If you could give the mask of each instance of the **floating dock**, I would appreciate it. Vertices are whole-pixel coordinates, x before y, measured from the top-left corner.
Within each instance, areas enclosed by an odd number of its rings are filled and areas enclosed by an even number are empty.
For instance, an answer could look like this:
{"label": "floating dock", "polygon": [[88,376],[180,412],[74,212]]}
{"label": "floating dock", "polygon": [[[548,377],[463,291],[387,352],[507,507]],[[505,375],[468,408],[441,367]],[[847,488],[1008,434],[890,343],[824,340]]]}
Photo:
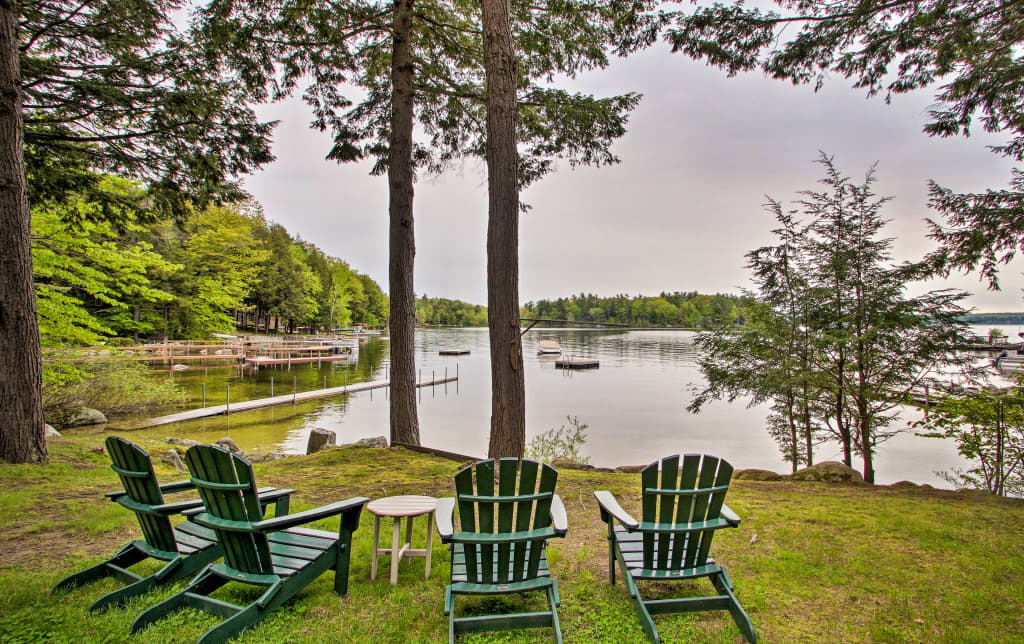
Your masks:
{"label": "floating dock", "polygon": [[244,360],[247,365],[263,366],[278,365],[289,365],[313,363],[343,361],[355,361],[356,357],[350,354],[346,355],[336,355],[305,357],[273,358],[268,356],[246,356]]}
{"label": "floating dock", "polygon": [[[247,411],[262,408],[302,402],[388,387],[391,383],[387,380],[380,380],[352,384],[345,386],[319,389],[265,398],[237,402],[200,408],[145,420],[132,426],[121,428],[131,430],[140,429],[184,421]],[[437,378],[427,381],[419,381],[416,386],[420,388],[457,381],[458,376],[446,378]]]}
{"label": "floating dock", "polygon": [[561,359],[554,362],[556,367],[556,368],[569,369],[590,369],[599,367],[599,360],[569,359]]}
{"label": "floating dock", "polygon": [[448,356],[467,355],[472,352],[468,349],[441,349],[438,353],[443,356]]}

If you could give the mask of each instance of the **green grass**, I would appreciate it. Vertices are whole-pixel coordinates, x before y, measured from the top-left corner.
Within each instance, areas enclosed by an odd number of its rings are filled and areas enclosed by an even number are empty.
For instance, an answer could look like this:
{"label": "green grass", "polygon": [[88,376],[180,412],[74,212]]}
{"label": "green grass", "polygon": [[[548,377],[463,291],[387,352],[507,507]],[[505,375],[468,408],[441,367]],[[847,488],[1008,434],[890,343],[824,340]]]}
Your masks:
{"label": "green grass", "polygon": [[[726,502],[744,519],[740,529],[719,532],[712,553],[726,567],[762,642],[1024,642],[1024,502],[933,490],[812,483],[735,481]],[[52,443],[49,466],[0,466],[0,505],[8,513],[0,528],[0,642],[119,642],[125,640],[135,614],[181,588],[181,584],[132,601],[127,608],[94,615],[87,612],[90,602],[119,586],[110,580],[53,597],[48,591],[61,577],[103,559],[140,533],[132,515],[101,496],[117,485],[101,447],[102,435],[59,438]],[[264,622],[244,633],[238,642],[445,642],[448,624],[441,610],[450,557],[438,538],[434,540],[434,567],[429,580],[423,580],[423,559],[402,563],[398,588],[389,586],[386,557],[376,581],[369,580],[372,521],[366,514],[355,537],[348,597],[336,597],[329,572]],[[560,615],[566,642],[646,642],[622,585],[609,585],[606,542],[592,490],[610,489],[635,513],[639,504],[639,475],[562,470],[558,488],[569,513],[570,535],[551,544],[549,561],[562,593]],[[402,450],[344,448],[255,466],[260,484],[295,488],[293,512],[357,495],[376,497],[404,494],[451,495],[456,462]],[[666,642],[739,642],[741,635],[726,612],[655,618]],[[186,610],[132,638],[132,642],[192,642],[217,621],[213,617]],[[536,597],[457,601],[460,614],[542,609],[544,600]],[[646,597],[710,594],[710,584],[699,582],[641,586]],[[464,642],[550,642],[549,629],[465,637]],[[182,475],[161,464],[157,469],[162,481],[179,480]],[[249,596],[228,587],[217,595],[236,602]],[[425,542],[425,520],[416,521],[416,545]],[[154,454],[169,448],[156,442],[143,445]]]}

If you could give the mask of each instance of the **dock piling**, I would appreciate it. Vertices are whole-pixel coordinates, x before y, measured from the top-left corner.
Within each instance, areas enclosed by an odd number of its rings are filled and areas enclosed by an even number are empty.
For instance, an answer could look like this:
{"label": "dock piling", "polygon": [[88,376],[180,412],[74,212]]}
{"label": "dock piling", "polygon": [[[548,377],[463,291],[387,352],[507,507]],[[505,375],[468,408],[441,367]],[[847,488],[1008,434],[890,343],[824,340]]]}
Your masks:
{"label": "dock piling", "polygon": [[296,382],[296,378],[297,377],[293,376],[293,406],[295,403],[297,389]]}
{"label": "dock piling", "polygon": [[274,379],[275,378],[271,377],[270,382],[271,393],[271,397],[274,397]]}
{"label": "dock piling", "polygon": [[205,408],[206,406],[206,384],[204,381],[202,384],[202,407]]}
{"label": "dock piling", "polygon": [[226,387],[226,396],[225,415],[228,415],[230,412],[230,386],[229,383]]}

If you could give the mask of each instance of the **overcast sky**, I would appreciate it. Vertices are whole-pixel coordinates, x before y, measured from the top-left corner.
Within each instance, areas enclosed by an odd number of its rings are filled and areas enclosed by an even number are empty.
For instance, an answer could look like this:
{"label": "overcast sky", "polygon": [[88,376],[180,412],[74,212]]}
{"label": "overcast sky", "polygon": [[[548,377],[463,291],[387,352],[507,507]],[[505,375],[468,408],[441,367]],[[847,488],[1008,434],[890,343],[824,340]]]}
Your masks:
{"label": "overcast sky", "polygon": [[[613,147],[622,162],[614,167],[570,169],[566,163],[520,196],[534,208],[522,217],[520,239],[520,296],[522,302],[586,292],[607,296],[619,293],[654,295],[662,291],[736,292],[748,284],[744,253],[772,241],[773,217],[764,210],[765,194],[788,203],[803,189],[815,189],[822,172],[815,162],[819,150],[832,154],[843,173],[858,179],[878,160],[877,194],[895,197],[882,213],[892,221],[885,233],[895,239],[896,260],[917,259],[934,246],[926,236],[928,179],[960,192],[1006,187],[1012,164],[988,151],[984,145],[1002,141],[979,132],[970,138],[932,139],[921,132],[933,93],[896,97],[890,106],[879,97],[868,99],[841,77],[832,78],[819,93],[751,73],[733,78],[660,46],[577,79],[570,88],[605,95],[636,91],[644,95],[624,137]],[[261,108],[263,118],[282,120],[275,133],[275,163],[245,180],[245,187],[263,204],[267,217],[371,276],[387,291],[387,179],[368,175],[369,164],[339,164],[325,160],[331,137],[309,129],[310,111],[299,99]],[[462,169],[437,178],[422,178],[416,186],[416,293],[486,304],[486,176],[483,164],[467,163]],[[973,292],[968,304],[982,311],[1023,311],[1021,284],[1024,261],[1015,261],[1001,271],[1002,292],[989,292],[975,275],[954,277],[930,287],[952,286]]]}

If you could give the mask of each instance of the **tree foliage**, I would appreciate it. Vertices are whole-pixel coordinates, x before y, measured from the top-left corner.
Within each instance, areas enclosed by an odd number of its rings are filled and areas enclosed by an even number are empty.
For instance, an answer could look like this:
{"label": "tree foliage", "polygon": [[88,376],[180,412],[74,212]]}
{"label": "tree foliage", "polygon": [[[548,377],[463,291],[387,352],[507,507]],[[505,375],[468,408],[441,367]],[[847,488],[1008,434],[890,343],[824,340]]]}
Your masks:
{"label": "tree foliage", "polygon": [[[883,95],[888,102],[893,95],[934,87],[935,102],[923,131],[930,136],[969,135],[979,122],[982,130],[1007,136],[1004,143],[990,147],[994,152],[1019,163],[1024,155],[1024,4],[999,0],[774,0],[777,12],[738,1],[701,6],[692,11],[664,10],[656,17],[673,49],[726,70],[730,75],[758,68],[775,78],[799,84],[812,83],[819,89],[830,74],[846,77],[870,96]],[[1009,261],[1024,245],[1024,175],[1014,169],[1009,188],[962,195],[932,182],[930,205],[946,220],[931,222],[931,237],[941,243],[941,249],[929,259],[942,270],[978,268],[993,289],[998,287],[998,265]]]}
{"label": "tree foliage", "polygon": [[969,373],[970,356],[958,355],[953,349],[968,339],[960,303],[967,293],[950,289],[933,290],[918,296],[907,295],[908,286],[932,274],[920,263],[892,264],[890,251],[893,240],[880,236],[885,224],[880,212],[888,199],[876,197],[871,187],[875,179],[873,168],[858,185],[842,175],[828,156],[818,159],[825,170],[822,191],[804,191],[797,210],[784,212],[779,202],[769,201],[769,208],[781,225],[773,232],[780,243],[748,252],[748,266],[754,275],[756,303],[745,310],[745,325],[723,325],[697,337],[703,351],[699,364],[708,382],[689,405],[694,412],[713,399],[749,396],[753,403],[768,401],[773,405],[768,427],[790,461],[812,463],[814,445],[823,435],[838,441],[850,466],[854,452],[863,459],[865,481],[874,481],[873,457],[878,445],[899,431],[891,426],[912,390],[952,371]]}
{"label": "tree foliage", "polygon": [[561,320],[611,323],[653,327],[685,327],[694,328],[708,326],[716,322],[733,323],[739,320],[742,297],[724,294],[706,295],[694,292],[663,292],[656,296],[629,295],[623,294],[607,297],[584,293],[563,298],[527,302],[521,309],[521,317]]}
{"label": "tree foliage", "polygon": [[189,202],[201,207],[211,201],[238,199],[242,194],[231,180],[270,161],[269,138],[272,125],[258,122],[249,104],[249,91],[239,80],[202,57],[190,34],[177,29],[174,15],[187,7],[181,0],[44,0],[20,3],[21,18],[19,26],[26,161],[31,201],[83,199],[100,207],[93,215],[114,216],[118,210],[118,195],[102,189],[97,171],[116,173],[148,184],[152,212],[184,215]]}
{"label": "tree foliage", "polygon": [[924,420],[915,424],[924,436],[954,439],[960,454],[971,461],[971,467],[965,471],[958,469],[938,473],[953,485],[985,490],[994,494],[1019,496],[1024,494],[1024,394],[1024,388],[1019,384],[1005,391],[976,390],[958,395],[940,396]]}
{"label": "tree foliage", "polygon": [[[118,193],[116,198],[98,204],[80,199],[59,205],[51,201],[33,209],[33,252],[40,327],[45,347],[97,345],[114,337],[140,339],[165,337],[203,339],[213,332],[234,332],[245,311],[253,309],[268,322],[275,317],[283,321],[285,332],[304,326],[316,332],[340,321],[380,326],[386,319],[387,299],[373,280],[351,269],[344,261],[328,256],[313,244],[292,237],[282,226],[267,222],[253,203],[192,210],[177,221],[158,220],[144,208],[150,201],[146,190],[121,178],[107,176],[95,179],[96,188]],[[93,214],[114,202],[135,204],[134,208],[120,207],[113,220]],[[332,302],[328,294],[340,293]]]}

